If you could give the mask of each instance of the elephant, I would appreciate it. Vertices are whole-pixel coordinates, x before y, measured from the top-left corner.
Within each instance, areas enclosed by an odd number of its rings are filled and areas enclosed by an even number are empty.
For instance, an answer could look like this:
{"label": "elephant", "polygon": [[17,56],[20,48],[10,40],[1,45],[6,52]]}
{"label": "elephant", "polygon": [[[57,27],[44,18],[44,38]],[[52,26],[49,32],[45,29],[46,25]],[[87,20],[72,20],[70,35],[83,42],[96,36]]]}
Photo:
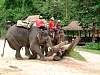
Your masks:
{"label": "elephant", "polygon": [[65,37],[64,32],[64,30],[62,29],[57,30],[59,29],[55,29],[55,30],[51,32],[49,30],[49,34],[52,40],[53,45],[56,45],[64,41],[65,40],[64,35]]}
{"label": "elephant", "polygon": [[64,41],[64,32],[61,28],[60,30],[56,30],[55,32],[54,41],[55,46],[56,45]]}
{"label": "elephant", "polygon": [[[57,45],[62,42],[64,42],[65,38],[64,40],[64,30],[62,29],[58,29],[60,30],[55,30],[55,33],[54,38],[52,42],[53,42],[53,45]],[[57,60],[61,58],[58,58],[62,55],[61,54],[60,52],[57,52],[54,58],[54,60],[58,59]]]}
{"label": "elephant", "polygon": [[[62,29],[56,29],[52,31],[49,31],[48,29],[49,35],[50,35],[53,46],[56,45],[57,45],[62,42],[64,42],[65,38],[64,35],[65,37],[64,32],[64,30]],[[60,53],[58,52],[57,51],[56,56],[60,56]],[[46,51],[46,56],[48,56],[48,51],[46,49],[45,53]]]}
{"label": "elephant", "polygon": [[[32,26],[30,29],[22,28],[24,27],[19,27],[15,25],[14,25],[10,27],[7,33],[5,39],[5,43],[6,41],[7,40],[9,44],[12,49],[16,50],[15,57],[17,59],[23,59],[20,53],[20,49],[24,46],[26,51],[26,55],[29,55],[30,54],[29,50],[30,48],[30,52],[31,51],[34,56],[35,54],[35,58],[38,54],[40,56],[40,60],[45,60],[45,57],[42,52],[40,48],[41,45],[45,45],[45,44],[49,47],[53,46],[52,45],[51,39],[49,35],[48,36],[48,31],[46,30],[41,30],[36,27]],[[3,48],[3,52],[2,57],[4,54],[4,50]]]}

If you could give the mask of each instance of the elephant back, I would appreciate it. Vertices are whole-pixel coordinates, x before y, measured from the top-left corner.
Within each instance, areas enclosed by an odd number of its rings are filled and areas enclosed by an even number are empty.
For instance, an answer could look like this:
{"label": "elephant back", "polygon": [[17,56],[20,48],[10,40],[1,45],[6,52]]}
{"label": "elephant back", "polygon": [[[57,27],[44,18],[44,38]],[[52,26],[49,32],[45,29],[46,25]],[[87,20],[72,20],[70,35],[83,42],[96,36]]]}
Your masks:
{"label": "elephant back", "polygon": [[[28,43],[29,35],[29,30],[28,30],[24,28],[16,27],[16,25],[12,25],[14,26],[11,26],[7,32],[6,37],[7,39],[11,39],[15,38],[15,40],[17,40],[19,44],[21,44],[26,45],[24,44]],[[11,37],[12,36],[14,37]]]}

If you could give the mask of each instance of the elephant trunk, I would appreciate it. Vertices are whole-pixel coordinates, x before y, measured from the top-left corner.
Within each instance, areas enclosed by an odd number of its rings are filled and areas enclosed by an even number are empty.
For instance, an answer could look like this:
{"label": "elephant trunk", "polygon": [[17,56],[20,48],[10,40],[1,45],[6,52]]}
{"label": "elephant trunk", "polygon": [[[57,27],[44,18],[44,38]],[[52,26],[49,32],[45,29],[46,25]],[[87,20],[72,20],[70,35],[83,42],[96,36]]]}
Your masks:
{"label": "elephant trunk", "polygon": [[47,43],[47,47],[50,48],[52,47],[52,44],[51,39],[48,35]]}

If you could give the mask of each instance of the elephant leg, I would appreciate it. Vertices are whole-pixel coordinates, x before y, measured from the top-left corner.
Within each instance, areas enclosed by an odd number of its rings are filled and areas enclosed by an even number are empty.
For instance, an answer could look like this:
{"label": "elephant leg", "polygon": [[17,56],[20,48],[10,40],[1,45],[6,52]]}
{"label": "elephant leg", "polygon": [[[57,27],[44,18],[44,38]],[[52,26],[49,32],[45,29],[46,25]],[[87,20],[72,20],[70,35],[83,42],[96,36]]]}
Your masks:
{"label": "elephant leg", "polygon": [[32,51],[32,56],[31,54],[28,46],[25,46],[25,55],[29,57],[29,59],[36,59],[37,57],[37,53],[34,51]]}
{"label": "elephant leg", "polygon": [[22,46],[20,46],[20,45],[16,39],[12,36],[11,35],[8,39],[7,37],[7,40],[9,44],[9,45],[12,49],[16,50],[15,58],[19,60],[24,59],[21,57],[20,50]]}
{"label": "elephant leg", "polygon": [[37,57],[37,53],[35,51],[31,51],[32,53],[32,55],[30,55],[29,59],[36,59]]}
{"label": "elephant leg", "polygon": [[46,49],[48,49],[46,45],[45,45],[41,46],[42,55],[43,53],[46,57],[48,50]]}
{"label": "elephant leg", "polygon": [[48,47],[46,45],[45,47],[45,56],[47,56],[48,51]]}
{"label": "elephant leg", "polygon": [[42,45],[41,47],[42,55],[43,53],[46,57],[47,55],[48,49],[47,45]]}
{"label": "elephant leg", "polygon": [[45,52],[44,47],[43,45],[41,46],[40,46],[42,54],[44,54],[44,50]]}
{"label": "elephant leg", "polygon": [[19,60],[22,60],[23,59],[20,53],[20,49],[16,50],[15,58]]}
{"label": "elephant leg", "polygon": [[30,56],[31,55],[29,49],[29,47],[25,47],[25,54],[26,56]]}
{"label": "elephant leg", "polygon": [[32,44],[30,48],[32,53],[34,51],[40,56],[40,60],[45,60],[45,56],[43,55],[39,45],[35,45],[33,46]]}

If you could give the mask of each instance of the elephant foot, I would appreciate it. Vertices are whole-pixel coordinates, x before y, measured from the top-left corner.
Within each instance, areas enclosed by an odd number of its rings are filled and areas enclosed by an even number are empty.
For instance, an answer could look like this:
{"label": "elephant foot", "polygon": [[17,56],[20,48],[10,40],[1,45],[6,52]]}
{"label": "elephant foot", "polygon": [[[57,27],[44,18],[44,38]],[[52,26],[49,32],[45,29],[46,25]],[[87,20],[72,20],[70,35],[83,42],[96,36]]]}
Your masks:
{"label": "elephant foot", "polygon": [[24,59],[20,56],[16,56],[14,57],[18,60],[22,60]]}
{"label": "elephant foot", "polygon": [[62,59],[60,58],[62,57],[55,55],[53,58],[54,61],[58,61]]}
{"label": "elephant foot", "polygon": [[46,61],[48,60],[44,57],[41,57],[40,60],[42,61]]}
{"label": "elephant foot", "polygon": [[29,57],[30,56],[30,52],[26,53],[24,54]]}
{"label": "elephant foot", "polygon": [[18,57],[15,59],[19,60],[23,60],[23,58],[22,57]]}
{"label": "elephant foot", "polygon": [[29,59],[37,59],[37,55],[31,55],[30,54]]}

